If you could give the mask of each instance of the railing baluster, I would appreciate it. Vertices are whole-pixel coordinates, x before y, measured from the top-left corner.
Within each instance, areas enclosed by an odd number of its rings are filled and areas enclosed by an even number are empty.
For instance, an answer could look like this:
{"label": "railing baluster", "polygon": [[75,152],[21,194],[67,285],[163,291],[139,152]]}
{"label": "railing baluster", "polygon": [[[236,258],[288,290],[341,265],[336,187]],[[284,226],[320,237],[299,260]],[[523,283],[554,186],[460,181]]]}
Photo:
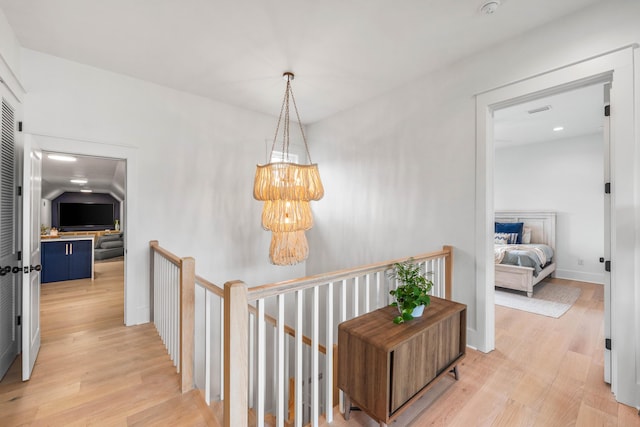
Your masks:
{"label": "railing baluster", "polygon": [[359,277],[355,277],[354,279],[353,296],[353,317],[357,317],[359,314]]}
{"label": "railing baluster", "polygon": [[211,359],[212,355],[211,346],[211,293],[205,289],[205,357],[204,361],[205,367],[205,402],[209,405],[211,402]]}
{"label": "railing baluster", "polygon": [[220,401],[224,400],[225,395],[224,391],[225,365],[224,351],[225,333],[225,324],[224,319],[225,315],[224,310],[224,301],[222,297],[219,297],[220,328],[220,364],[219,368],[220,376],[219,382],[220,392]]}
{"label": "railing baluster", "polygon": [[280,293],[277,297],[278,316],[277,314],[277,350],[276,354],[277,364],[277,368],[275,372],[277,376],[277,383],[276,406],[277,410],[276,417],[276,422],[278,427],[284,427],[284,408],[286,403],[284,398],[285,378],[286,376],[284,366],[284,325],[285,321],[284,314],[284,309],[285,295]]}
{"label": "railing baluster", "polygon": [[312,350],[312,373],[311,377],[312,391],[312,405],[311,409],[312,413],[312,427],[318,427],[319,410],[319,389],[318,385],[319,379],[319,353],[317,350],[319,342],[319,286],[313,287],[312,308]]}
{"label": "railing baluster", "polygon": [[340,307],[341,311],[340,312],[340,322],[342,322],[346,320],[347,297],[347,280],[345,279],[343,280],[342,281],[341,290]]}
{"label": "railing baluster", "polygon": [[325,381],[325,415],[327,424],[333,422],[333,408],[334,404],[333,399],[333,350],[333,331],[334,327],[333,322],[333,311],[334,307],[333,300],[333,281],[327,284],[326,295],[326,329],[325,346],[326,350],[324,375]]}
{"label": "railing baluster", "polygon": [[365,277],[365,313],[368,313],[370,310],[370,274],[367,274]]}
{"label": "railing baluster", "polygon": [[303,354],[302,339],[304,332],[303,325],[304,291],[300,290],[295,292],[295,302],[296,306],[295,310],[295,329],[296,333],[295,340],[295,398],[294,402],[295,406],[295,427],[302,427],[303,421],[303,408],[302,404],[303,396]]}
{"label": "railing baluster", "polygon": [[249,371],[248,382],[249,380],[248,393],[248,402],[249,408],[254,408],[254,397],[255,383],[254,379],[255,373],[255,324],[256,320],[254,315],[251,312],[249,315],[249,324],[248,322],[249,332],[248,342],[249,348],[249,365],[248,367]]}
{"label": "railing baluster", "polygon": [[264,427],[265,405],[265,382],[266,374],[265,370],[266,366],[265,331],[265,303],[264,299],[257,300],[257,307],[258,313],[256,318],[258,333],[258,344],[257,361],[258,365],[257,382],[257,392],[256,419],[258,427]]}

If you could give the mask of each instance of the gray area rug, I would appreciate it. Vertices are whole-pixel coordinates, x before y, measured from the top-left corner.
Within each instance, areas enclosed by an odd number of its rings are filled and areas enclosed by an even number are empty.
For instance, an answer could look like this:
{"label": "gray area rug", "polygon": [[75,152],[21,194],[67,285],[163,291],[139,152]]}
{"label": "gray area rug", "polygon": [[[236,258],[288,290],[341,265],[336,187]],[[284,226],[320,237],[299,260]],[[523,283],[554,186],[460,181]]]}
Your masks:
{"label": "gray area rug", "polygon": [[573,304],[577,301],[581,293],[581,289],[565,285],[557,284],[544,281],[534,286],[534,295],[529,299],[524,292],[513,291],[508,289],[496,288],[495,293],[495,304],[511,308],[555,318],[559,318],[570,309]]}

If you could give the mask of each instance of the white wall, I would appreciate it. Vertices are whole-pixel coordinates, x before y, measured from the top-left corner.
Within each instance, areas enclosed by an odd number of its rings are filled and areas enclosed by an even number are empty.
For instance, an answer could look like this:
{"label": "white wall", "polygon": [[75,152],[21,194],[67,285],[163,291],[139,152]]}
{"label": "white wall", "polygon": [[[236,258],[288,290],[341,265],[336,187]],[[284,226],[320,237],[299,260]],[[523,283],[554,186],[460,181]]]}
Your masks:
{"label": "white wall", "polygon": [[126,320],[129,325],[144,322],[148,320],[148,242],[157,238],[162,246],[179,255],[195,257],[197,273],[221,286],[228,280],[241,279],[251,286],[304,276],[304,264],[288,268],[272,266],[268,259],[270,234],[262,229],[260,222],[261,203],[253,200],[252,191],[255,164],[264,162],[265,140],[273,134],[277,119],[222,104],[124,76],[25,49],[22,53],[23,65],[23,82],[27,92],[25,111],[25,128],[44,149],[127,159],[127,215],[123,222],[127,231]]}
{"label": "white wall", "polygon": [[455,246],[454,298],[468,305],[468,341],[473,346],[483,341],[476,328],[482,322],[477,308],[484,303],[485,284],[476,282],[475,265],[485,261],[476,259],[475,200],[476,118],[475,95],[485,91],[568,65],[640,41],[640,1],[612,1],[598,4],[584,11],[538,29],[409,83],[388,94],[309,127],[308,134],[314,145],[314,158],[318,161],[325,187],[325,198],[313,206],[316,225],[310,232],[310,244],[316,254],[307,261],[307,273],[312,274],[347,266],[405,256],[440,248],[444,243]]}
{"label": "white wall", "polygon": [[[6,18],[4,13],[0,8],[0,55],[2,66],[0,66],[0,72],[5,70],[19,77],[20,75],[20,46],[14,33]],[[3,76],[4,72],[3,71],[0,75],[7,79],[7,75]]]}
{"label": "white wall", "polygon": [[49,228],[51,227],[51,200],[47,199],[41,199],[40,223],[46,227]]}
{"label": "white wall", "polygon": [[604,253],[604,235],[603,138],[602,133],[580,137],[525,145],[496,148],[494,164],[494,205],[496,210],[548,210],[557,212],[556,251],[555,259],[557,264],[556,277],[599,283],[603,283],[603,266],[598,260]]}

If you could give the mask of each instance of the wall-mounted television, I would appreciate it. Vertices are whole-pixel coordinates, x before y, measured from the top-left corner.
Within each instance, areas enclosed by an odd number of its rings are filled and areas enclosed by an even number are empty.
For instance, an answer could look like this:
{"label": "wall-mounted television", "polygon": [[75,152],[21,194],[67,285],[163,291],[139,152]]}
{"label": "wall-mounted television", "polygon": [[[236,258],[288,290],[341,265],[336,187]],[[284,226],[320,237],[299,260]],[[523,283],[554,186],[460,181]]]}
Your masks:
{"label": "wall-mounted television", "polygon": [[115,217],[115,213],[114,204],[110,203],[80,203],[60,202],[58,209],[58,221],[60,227],[90,227],[109,228],[113,226]]}

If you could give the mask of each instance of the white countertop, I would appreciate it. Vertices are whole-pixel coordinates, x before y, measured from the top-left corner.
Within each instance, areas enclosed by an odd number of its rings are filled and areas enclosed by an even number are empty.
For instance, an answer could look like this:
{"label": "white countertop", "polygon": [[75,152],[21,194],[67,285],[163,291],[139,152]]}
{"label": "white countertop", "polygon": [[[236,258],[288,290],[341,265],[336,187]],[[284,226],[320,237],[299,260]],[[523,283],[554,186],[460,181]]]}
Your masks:
{"label": "white countertop", "polygon": [[61,237],[53,238],[41,239],[41,243],[52,242],[62,241],[81,240],[89,240],[93,241],[94,240],[94,236],[59,236]]}

